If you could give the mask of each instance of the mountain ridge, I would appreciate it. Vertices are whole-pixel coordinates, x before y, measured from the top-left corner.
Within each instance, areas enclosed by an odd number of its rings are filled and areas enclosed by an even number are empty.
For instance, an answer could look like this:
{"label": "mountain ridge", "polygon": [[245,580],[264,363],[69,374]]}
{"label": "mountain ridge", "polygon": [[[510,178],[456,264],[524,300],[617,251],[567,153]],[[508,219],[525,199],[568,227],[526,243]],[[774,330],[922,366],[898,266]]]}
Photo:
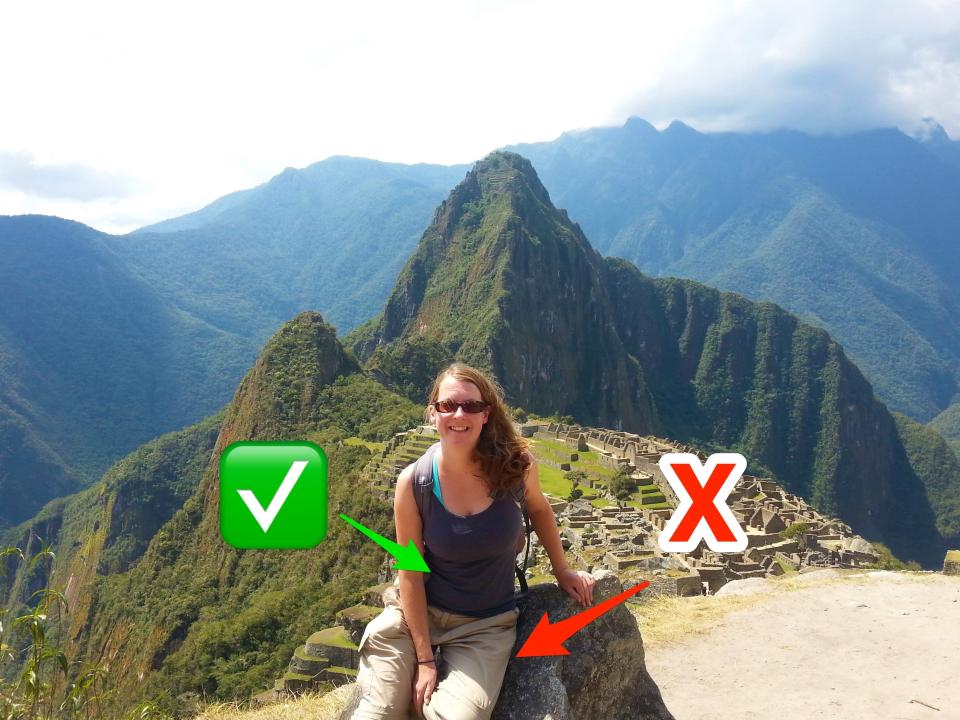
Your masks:
{"label": "mountain ridge", "polygon": [[0,483],[5,492],[0,518],[13,525],[38,511],[47,500],[95,481],[112,461],[153,437],[196,420],[194,413],[212,413],[223,401],[216,396],[234,383],[230,370],[243,363],[243,343],[166,303],[109,248],[109,237],[80,223],[42,216],[0,217],[0,285],[4,286],[5,300],[0,306]]}

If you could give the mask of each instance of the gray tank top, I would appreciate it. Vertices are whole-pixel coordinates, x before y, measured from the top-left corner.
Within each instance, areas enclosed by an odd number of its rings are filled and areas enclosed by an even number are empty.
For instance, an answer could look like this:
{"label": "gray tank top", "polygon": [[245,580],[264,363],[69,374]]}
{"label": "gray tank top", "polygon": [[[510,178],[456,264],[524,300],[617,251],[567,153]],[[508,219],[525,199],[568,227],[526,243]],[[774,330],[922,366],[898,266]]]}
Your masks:
{"label": "gray tank top", "polygon": [[[475,617],[489,617],[515,608],[514,585],[517,539],[521,532],[522,516],[516,502],[509,494],[495,499],[487,509],[474,515],[463,517],[449,512],[433,491],[433,472],[415,477],[414,492],[422,519],[425,559],[431,571],[425,582],[427,604],[447,611]],[[427,453],[431,467],[438,445],[434,445]]]}

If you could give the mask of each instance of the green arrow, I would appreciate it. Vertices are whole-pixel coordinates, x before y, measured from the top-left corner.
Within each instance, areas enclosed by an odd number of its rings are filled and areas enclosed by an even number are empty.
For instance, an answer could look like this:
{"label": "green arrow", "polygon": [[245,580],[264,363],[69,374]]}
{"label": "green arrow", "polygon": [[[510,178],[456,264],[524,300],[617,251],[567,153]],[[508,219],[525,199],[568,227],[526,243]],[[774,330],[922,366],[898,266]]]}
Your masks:
{"label": "green arrow", "polygon": [[339,514],[339,517],[382,547],[396,559],[393,569],[420,572],[431,572],[412,538],[406,547],[383,537],[343,514]]}

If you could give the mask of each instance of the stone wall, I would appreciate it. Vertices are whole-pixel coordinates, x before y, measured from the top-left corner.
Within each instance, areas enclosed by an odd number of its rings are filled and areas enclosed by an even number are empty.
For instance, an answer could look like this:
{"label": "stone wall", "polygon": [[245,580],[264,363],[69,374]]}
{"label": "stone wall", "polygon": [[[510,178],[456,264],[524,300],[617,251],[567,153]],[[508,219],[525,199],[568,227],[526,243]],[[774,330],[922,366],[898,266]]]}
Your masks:
{"label": "stone wall", "polygon": [[960,576],[960,549],[946,552],[943,569],[943,574],[948,575],[956,575]]}

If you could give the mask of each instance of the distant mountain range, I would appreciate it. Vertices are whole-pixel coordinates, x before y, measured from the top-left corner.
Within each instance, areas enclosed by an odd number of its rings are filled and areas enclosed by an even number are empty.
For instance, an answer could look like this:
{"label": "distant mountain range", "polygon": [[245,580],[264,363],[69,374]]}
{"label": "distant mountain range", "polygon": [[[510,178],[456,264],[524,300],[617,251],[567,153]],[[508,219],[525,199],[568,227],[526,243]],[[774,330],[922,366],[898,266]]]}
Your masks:
{"label": "distant mountain range", "polygon": [[771,300],[836,336],[891,407],[927,422],[957,398],[960,379],[960,213],[960,166],[943,160],[956,149],[940,128],[924,144],[895,130],[880,130],[844,136],[811,136],[796,132],[701,134],[677,121],[661,133],[640,119],[631,119],[623,127],[563,134],[557,141],[512,147],[533,162],[556,204],[567,209],[602,254],[624,257],[649,274],[691,278],[759,300]]}
{"label": "distant mountain range", "polygon": [[[384,556],[336,517],[342,512],[389,536],[391,511],[359,474],[370,455],[364,444],[412,426],[421,416],[425,383],[443,363],[458,357],[496,372],[512,404],[543,413],[573,414],[580,422],[615,426],[745,452],[754,470],[773,473],[786,487],[849,522],[857,533],[888,543],[898,555],[931,564],[942,559],[943,539],[960,540],[960,476],[955,457],[937,433],[904,417],[895,419],[873,396],[869,384],[825,331],[805,324],[771,303],[757,303],[686,280],[648,278],[625,260],[600,257],[566,213],[555,208],[529,161],[511,153],[495,153],[477,164],[439,206],[391,291],[383,311],[342,340],[316,312],[299,313],[270,338],[222,415],[151,442],[117,465],[94,487],[50,504],[34,518],[0,535],[0,541],[36,546],[38,534],[54,547],[53,584],[70,582],[69,644],[93,657],[111,656],[112,675],[125,699],[155,693],[171,702],[187,690],[227,699],[265,688],[305,635],[332,621],[335,611],[360,601],[362,591],[377,580]],[[249,440],[312,440],[327,449],[331,464],[329,536],[312,551],[243,552],[224,545],[218,530],[219,455],[232,441]],[[9,573],[0,580],[0,596],[22,600],[39,580],[35,575]]]}
{"label": "distant mountain range", "polygon": [[[956,237],[960,223],[960,152],[939,126],[931,124],[923,142],[895,130],[879,130],[843,136],[812,136],[797,132],[701,134],[677,121],[661,132],[635,117],[623,126],[566,133],[555,141],[509,147],[531,160],[557,206],[567,209],[599,252],[628,259],[649,275],[687,277],[758,300],[771,300],[836,336],[892,408],[927,422],[960,397],[960,258]],[[288,169],[263,186],[227,196],[202,210],[114,241],[114,248],[173,301],[227,331],[255,331],[260,342],[284,320],[300,309],[318,309],[343,332],[351,329],[378,310],[437,202],[463,177],[467,166],[394,165],[338,156],[299,171]],[[154,233],[167,233],[162,243]]]}
{"label": "distant mountain range", "polygon": [[256,348],[248,339],[210,326],[165,299],[109,248],[110,237],[77,223],[43,216],[0,217],[0,285],[3,289],[0,321],[0,527],[31,517],[48,501],[96,481],[113,461],[167,430],[189,424],[223,406],[239,376],[255,356]]}
{"label": "distant mountain range", "polygon": [[112,239],[112,248],[171,301],[225,330],[257,338],[260,346],[280,325],[301,310],[317,310],[342,331],[349,330],[378,311],[434,208],[466,171],[466,166],[401,165],[354,158],[334,157],[299,171],[289,168],[264,185],[227,196],[192,214],[150,226],[133,234]]}

